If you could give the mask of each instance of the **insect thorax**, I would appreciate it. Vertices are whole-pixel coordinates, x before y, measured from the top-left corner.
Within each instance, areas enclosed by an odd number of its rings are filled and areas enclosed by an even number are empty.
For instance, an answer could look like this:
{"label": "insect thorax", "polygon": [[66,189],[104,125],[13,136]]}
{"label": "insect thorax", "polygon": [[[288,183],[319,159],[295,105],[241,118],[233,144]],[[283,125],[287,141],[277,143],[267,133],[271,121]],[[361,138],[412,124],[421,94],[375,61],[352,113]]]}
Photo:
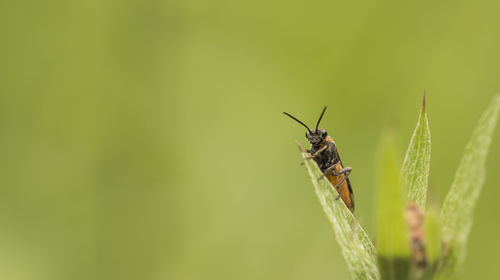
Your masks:
{"label": "insect thorax", "polygon": [[[335,144],[333,142],[327,141],[326,144],[328,148],[320,153],[319,155],[314,158],[314,159],[317,163],[319,167],[323,172],[329,167],[337,163],[339,160],[338,156],[337,156]],[[322,148],[317,148],[313,146],[312,145],[311,150],[311,155]]]}

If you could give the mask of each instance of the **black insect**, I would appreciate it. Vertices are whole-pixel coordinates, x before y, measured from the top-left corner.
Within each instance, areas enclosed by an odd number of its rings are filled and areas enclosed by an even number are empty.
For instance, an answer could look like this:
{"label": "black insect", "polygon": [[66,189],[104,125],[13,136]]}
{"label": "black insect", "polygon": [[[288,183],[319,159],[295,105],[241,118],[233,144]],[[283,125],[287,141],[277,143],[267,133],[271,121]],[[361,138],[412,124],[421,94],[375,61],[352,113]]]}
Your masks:
{"label": "black insect", "polygon": [[354,210],[354,197],[350,181],[348,177],[352,170],[352,167],[344,167],[340,158],[335,142],[328,134],[326,130],[322,129],[318,129],[318,127],[327,107],[325,106],[319,118],[315,129],[311,131],[307,125],[291,115],[285,112],[282,112],[302,125],[307,129],[306,136],[311,145],[311,149],[305,151],[310,154],[310,159],[314,159],[323,174],[320,178],[326,177],[338,193],[341,198],[352,213]]}

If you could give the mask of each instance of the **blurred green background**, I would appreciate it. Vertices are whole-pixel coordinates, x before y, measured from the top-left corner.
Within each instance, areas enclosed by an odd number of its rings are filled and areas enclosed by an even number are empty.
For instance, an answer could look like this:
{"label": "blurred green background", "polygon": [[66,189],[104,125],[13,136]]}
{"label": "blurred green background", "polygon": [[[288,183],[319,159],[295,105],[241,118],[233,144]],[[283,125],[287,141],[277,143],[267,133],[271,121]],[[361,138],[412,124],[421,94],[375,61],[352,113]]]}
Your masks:
{"label": "blurred green background", "polygon": [[[433,145],[430,181],[431,205],[439,208],[454,176],[454,172],[475,123],[500,86],[500,2],[496,1],[233,1],[101,1],[24,1],[3,0],[0,4],[0,279],[347,279],[348,273],[342,255],[300,160],[294,141],[305,143],[304,128],[281,114],[285,110],[309,124],[315,123],[324,104],[329,106],[321,125],[336,139],[344,163],[354,168],[351,177],[356,199],[356,215],[373,238],[374,150],[382,131],[389,126],[395,131],[403,156],[418,116],[422,95],[426,89]],[[499,212],[500,129],[496,130],[489,161],[487,182],[475,212],[475,224],[471,233],[463,279],[497,279],[500,225],[493,214]]]}

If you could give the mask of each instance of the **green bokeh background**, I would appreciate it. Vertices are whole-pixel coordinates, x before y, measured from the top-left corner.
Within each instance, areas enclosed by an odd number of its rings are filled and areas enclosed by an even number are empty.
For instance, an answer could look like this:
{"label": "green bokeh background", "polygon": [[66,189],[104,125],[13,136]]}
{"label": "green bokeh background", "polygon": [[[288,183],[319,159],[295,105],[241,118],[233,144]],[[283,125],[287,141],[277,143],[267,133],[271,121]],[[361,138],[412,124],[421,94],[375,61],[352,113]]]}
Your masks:
{"label": "green bokeh background", "polygon": [[[496,1],[227,1],[21,1],[5,0],[0,3],[0,279],[348,279],[348,273],[338,245],[317,200],[294,143],[297,138],[304,143],[304,129],[280,113],[286,111],[313,125],[324,105],[330,106],[321,124],[337,141],[344,164],[354,168],[351,176],[356,200],[356,214],[370,236],[374,237],[374,149],[383,130],[388,127],[394,130],[403,155],[418,116],[422,95],[426,89],[432,137],[430,205],[438,209],[450,185],[461,154],[479,116],[500,86],[500,2]],[[486,185],[477,206],[462,279],[498,279],[499,226],[500,129],[496,132],[489,158]]]}

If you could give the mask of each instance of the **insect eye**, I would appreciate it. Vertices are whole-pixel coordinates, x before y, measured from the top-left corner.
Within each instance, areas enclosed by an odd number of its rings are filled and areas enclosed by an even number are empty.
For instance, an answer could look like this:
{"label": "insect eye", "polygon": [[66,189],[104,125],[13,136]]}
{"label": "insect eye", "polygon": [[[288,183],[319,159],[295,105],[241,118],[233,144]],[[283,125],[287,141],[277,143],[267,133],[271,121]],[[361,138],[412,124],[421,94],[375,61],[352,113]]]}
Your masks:
{"label": "insect eye", "polygon": [[322,130],[321,133],[323,138],[327,136],[327,131],[326,130]]}

